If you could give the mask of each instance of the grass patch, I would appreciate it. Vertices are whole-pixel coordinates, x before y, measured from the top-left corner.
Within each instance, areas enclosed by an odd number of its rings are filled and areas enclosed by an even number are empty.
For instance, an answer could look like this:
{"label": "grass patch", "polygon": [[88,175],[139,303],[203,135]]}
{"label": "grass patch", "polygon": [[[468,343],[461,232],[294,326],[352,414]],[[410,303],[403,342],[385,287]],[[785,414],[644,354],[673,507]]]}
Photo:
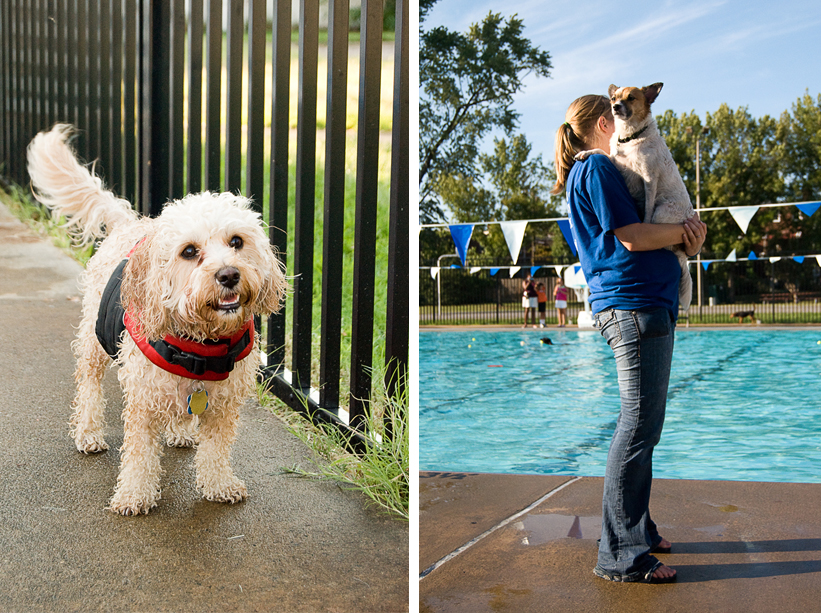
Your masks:
{"label": "grass patch", "polygon": [[[371,503],[390,515],[407,521],[409,517],[409,434],[407,385],[398,397],[389,397],[383,386],[373,392],[370,405],[371,411],[367,417],[366,434],[369,443],[363,454],[349,452],[349,435],[330,425],[312,423],[291,410],[278,399],[259,388],[259,402],[283,420],[291,433],[313,450],[312,469],[306,469],[296,464],[282,469],[287,473],[301,477],[331,481],[346,489],[352,489],[363,493]],[[383,381],[383,373],[374,374],[374,381]]]}

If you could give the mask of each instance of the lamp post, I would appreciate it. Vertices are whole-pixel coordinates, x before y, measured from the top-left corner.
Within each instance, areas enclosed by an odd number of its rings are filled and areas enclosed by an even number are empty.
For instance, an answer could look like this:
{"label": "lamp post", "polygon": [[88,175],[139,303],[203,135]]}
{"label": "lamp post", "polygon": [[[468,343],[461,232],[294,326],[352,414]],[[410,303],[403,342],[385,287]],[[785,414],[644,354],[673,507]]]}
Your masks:
{"label": "lamp post", "polygon": [[[705,135],[709,132],[709,128],[705,126],[701,130],[700,134],[696,134],[696,211],[700,211],[700,139],[701,135]],[[702,272],[701,257],[700,252],[697,255],[697,289],[699,313],[699,319],[702,315]],[[693,131],[692,127],[687,126],[685,130],[687,134],[692,135]]]}

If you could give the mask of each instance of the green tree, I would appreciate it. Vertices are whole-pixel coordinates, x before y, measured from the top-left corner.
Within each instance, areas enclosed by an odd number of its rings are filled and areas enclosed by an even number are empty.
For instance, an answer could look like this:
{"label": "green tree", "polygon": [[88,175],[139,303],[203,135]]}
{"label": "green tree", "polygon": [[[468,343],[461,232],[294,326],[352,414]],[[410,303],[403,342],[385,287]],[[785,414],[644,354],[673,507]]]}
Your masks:
{"label": "green tree", "polygon": [[[451,31],[441,26],[420,32],[420,213],[423,223],[442,220],[446,217],[435,188],[444,184],[440,177],[445,175],[475,177],[479,147],[483,138],[497,127],[510,134],[517,126],[519,114],[512,108],[514,94],[522,90],[524,78],[532,73],[547,77],[552,67],[549,54],[536,48],[523,35],[523,22],[514,16],[506,20],[499,14],[490,13],[481,23],[473,24],[466,34]],[[424,0],[420,5],[420,16],[423,21],[434,2]]]}

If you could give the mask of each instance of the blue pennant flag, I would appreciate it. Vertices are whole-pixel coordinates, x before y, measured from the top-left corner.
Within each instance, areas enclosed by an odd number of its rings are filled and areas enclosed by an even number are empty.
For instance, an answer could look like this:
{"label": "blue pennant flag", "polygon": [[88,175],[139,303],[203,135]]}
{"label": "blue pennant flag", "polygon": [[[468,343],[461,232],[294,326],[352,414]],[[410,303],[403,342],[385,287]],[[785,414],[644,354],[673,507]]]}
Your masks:
{"label": "blue pennant flag", "polygon": [[448,226],[459,257],[463,266],[465,265],[466,259],[466,254],[472,233],[473,229],[473,224],[457,224]]}
{"label": "blue pennant flag", "polygon": [[578,273],[581,268],[581,266],[579,265],[574,265],[574,274],[578,274]]}
{"label": "blue pennant flag", "polygon": [[748,260],[758,260],[758,258],[753,251],[751,251],[748,256]]}
{"label": "blue pennant flag", "polygon": [[489,273],[492,277],[493,276],[501,269],[497,268],[491,268],[489,269]]}
{"label": "blue pennant flag", "polygon": [[573,238],[569,220],[558,220],[558,224],[564,237],[574,256],[574,258],[577,254],[577,251],[574,239]]}
{"label": "blue pennant flag", "polygon": [[534,274],[542,267],[540,266],[532,266],[530,269],[530,273],[532,277],[536,275]]}
{"label": "blue pennant flag", "polygon": [[707,271],[709,267],[712,262],[708,261],[704,261],[703,260],[702,265],[705,271]]}
{"label": "blue pennant flag", "polygon": [[808,203],[796,204],[796,205],[804,214],[810,217],[821,207],[821,202],[806,202]]}
{"label": "blue pennant flag", "polygon": [[794,256],[793,259],[796,262],[800,264],[801,264],[804,262],[805,258],[805,256]]}

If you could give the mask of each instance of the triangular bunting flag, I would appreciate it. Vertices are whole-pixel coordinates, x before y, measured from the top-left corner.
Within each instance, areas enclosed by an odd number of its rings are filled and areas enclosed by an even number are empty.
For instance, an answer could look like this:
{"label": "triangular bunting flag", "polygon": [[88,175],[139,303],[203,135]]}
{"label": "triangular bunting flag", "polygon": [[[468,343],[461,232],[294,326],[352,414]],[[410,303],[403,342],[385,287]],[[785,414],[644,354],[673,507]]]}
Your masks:
{"label": "triangular bunting flag", "polygon": [[817,262],[821,267],[821,255],[817,255],[816,258]]}
{"label": "triangular bunting flag", "polygon": [[500,222],[500,226],[507,244],[512,261],[515,264],[518,260],[524,235],[527,225],[527,221],[512,221],[508,222]]}
{"label": "triangular bunting flag", "polygon": [[748,256],[748,260],[758,260],[758,258],[754,252],[752,251],[751,251]]}
{"label": "triangular bunting flag", "polygon": [[574,239],[573,240],[572,232],[569,220],[565,219],[566,220],[558,220],[558,224],[561,231],[564,237],[574,256],[574,258],[577,254],[577,251]]}
{"label": "triangular bunting flag", "polygon": [[450,269],[460,269],[462,268],[458,265],[454,264],[449,266]]}
{"label": "triangular bunting flag", "polygon": [[535,276],[535,273],[542,267],[540,266],[533,266],[530,268],[530,272],[531,276]]}
{"label": "triangular bunting flag", "polygon": [[562,271],[565,267],[563,266],[554,266],[556,273],[560,278],[561,276]]}
{"label": "triangular bunting flag", "polygon": [[733,249],[729,255],[725,258],[725,261],[732,262],[736,262],[737,260],[736,249]]}
{"label": "triangular bunting flag", "polygon": [[439,267],[431,267],[430,272],[432,278],[435,280],[439,272]]}
{"label": "triangular bunting flag", "polygon": [[464,266],[466,259],[466,254],[472,233],[473,229],[473,224],[455,224],[449,226],[449,229],[462,264]]}
{"label": "triangular bunting flag", "polygon": [[481,269],[481,267],[471,267],[469,271],[469,274],[474,274],[480,271]]}
{"label": "triangular bunting flag", "polygon": [[774,263],[779,261],[783,258],[779,257],[770,257],[769,259],[770,263]]}
{"label": "triangular bunting flag", "polygon": [[798,263],[801,264],[803,264],[805,257],[803,256],[793,256],[793,260]]}
{"label": "triangular bunting flag", "polygon": [[705,271],[707,271],[709,267],[709,265],[713,262],[709,261],[704,261],[703,260],[702,265]]}
{"label": "triangular bunting flag", "polygon": [[796,205],[804,214],[810,217],[821,207],[821,202],[806,202],[808,203],[796,204]]}
{"label": "triangular bunting flag", "polygon": [[491,268],[490,267],[489,272],[491,276],[495,276],[496,274],[500,269],[498,268]]}
{"label": "triangular bunting flag", "polygon": [[578,273],[581,268],[581,266],[579,265],[575,265],[573,266],[574,270],[574,274],[578,274]]}
{"label": "triangular bunting flag", "polygon": [[513,266],[515,267],[510,267],[509,271],[509,275],[512,279],[516,273],[522,268],[518,266]]}
{"label": "triangular bunting flag", "polygon": [[755,215],[759,208],[758,206],[747,206],[743,207],[733,207],[729,209],[731,214],[741,229],[743,233],[746,233],[750,221],[754,215]]}

